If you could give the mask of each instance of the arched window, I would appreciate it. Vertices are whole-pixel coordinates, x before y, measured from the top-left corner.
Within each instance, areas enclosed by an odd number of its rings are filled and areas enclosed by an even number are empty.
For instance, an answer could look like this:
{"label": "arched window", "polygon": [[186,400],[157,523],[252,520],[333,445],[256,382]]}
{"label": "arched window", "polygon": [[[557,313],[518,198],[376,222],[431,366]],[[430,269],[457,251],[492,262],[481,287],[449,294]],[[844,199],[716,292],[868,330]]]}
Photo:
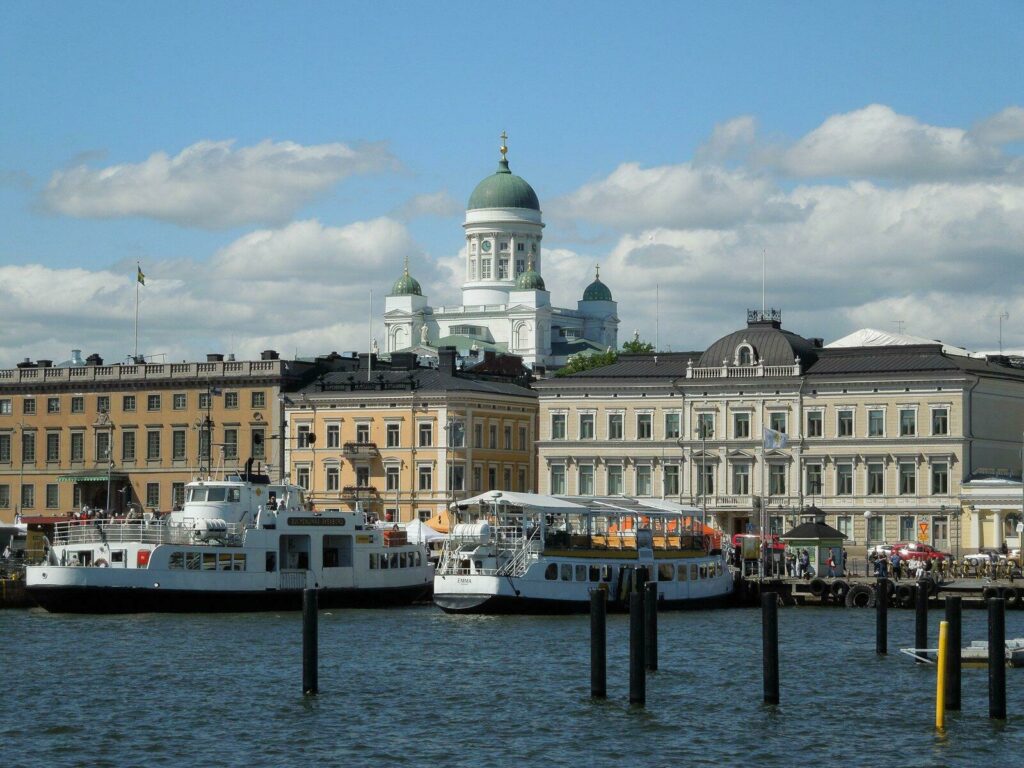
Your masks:
{"label": "arched window", "polygon": [[516,328],[515,341],[515,347],[518,351],[530,348],[530,328],[528,323],[522,323]]}
{"label": "arched window", "polygon": [[738,366],[749,366],[755,363],[754,351],[751,345],[744,340],[737,348],[735,356],[735,364]]}

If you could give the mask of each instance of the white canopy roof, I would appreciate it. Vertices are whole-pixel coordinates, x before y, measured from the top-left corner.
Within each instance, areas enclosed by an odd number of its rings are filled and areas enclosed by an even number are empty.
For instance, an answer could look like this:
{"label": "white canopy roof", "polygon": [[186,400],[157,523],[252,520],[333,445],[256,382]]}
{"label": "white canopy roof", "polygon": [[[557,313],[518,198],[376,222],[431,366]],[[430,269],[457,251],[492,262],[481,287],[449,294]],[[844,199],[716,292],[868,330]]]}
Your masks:
{"label": "white canopy roof", "polygon": [[[826,348],[869,347],[899,346],[943,343],[937,340],[906,334],[900,334],[869,328],[863,328],[826,345]],[[943,344],[942,349],[944,353],[968,357],[974,356],[971,352],[963,348]]]}
{"label": "white canopy roof", "polygon": [[573,510],[584,510],[585,506],[551,496],[507,491],[489,491],[477,496],[456,502],[454,506],[461,506],[484,503],[503,503],[536,509],[542,509],[557,512]]}
{"label": "white canopy roof", "polygon": [[410,543],[428,543],[437,540],[442,540],[446,538],[445,534],[439,532],[419,520],[411,520],[405,527]]}

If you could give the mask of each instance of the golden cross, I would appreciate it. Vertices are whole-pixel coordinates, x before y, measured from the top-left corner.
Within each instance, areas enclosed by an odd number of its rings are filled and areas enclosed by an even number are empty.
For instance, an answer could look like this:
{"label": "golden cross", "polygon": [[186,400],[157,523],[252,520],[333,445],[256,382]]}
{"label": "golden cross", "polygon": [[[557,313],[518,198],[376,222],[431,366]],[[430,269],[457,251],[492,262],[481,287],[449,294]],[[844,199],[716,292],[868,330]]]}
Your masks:
{"label": "golden cross", "polygon": [[500,136],[502,140],[502,145],[500,148],[501,155],[503,160],[504,160],[508,150],[506,144],[507,134],[504,130]]}

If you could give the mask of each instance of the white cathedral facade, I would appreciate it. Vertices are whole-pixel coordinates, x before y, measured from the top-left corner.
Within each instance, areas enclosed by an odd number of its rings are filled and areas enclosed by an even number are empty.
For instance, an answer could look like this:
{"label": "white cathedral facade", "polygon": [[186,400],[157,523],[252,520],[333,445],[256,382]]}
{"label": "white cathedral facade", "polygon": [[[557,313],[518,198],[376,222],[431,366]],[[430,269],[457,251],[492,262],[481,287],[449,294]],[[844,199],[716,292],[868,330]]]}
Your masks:
{"label": "white cathedral facade", "polygon": [[563,366],[571,355],[617,348],[618,310],[609,288],[596,276],[574,309],[554,307],[542,276],[542,239],[544,226],[537,194],[526,181],[510,172],[504,142],[497,171],[480,182],[470,196],[464,224],[467,251],[461,305],[431,307],[407,267],[387,298],[385,307],[386,351],[415,350],[425,354],[441,346],[454,346],[463,357],[482,351],[508,352],[522,357],[526,365],[551,369]]}

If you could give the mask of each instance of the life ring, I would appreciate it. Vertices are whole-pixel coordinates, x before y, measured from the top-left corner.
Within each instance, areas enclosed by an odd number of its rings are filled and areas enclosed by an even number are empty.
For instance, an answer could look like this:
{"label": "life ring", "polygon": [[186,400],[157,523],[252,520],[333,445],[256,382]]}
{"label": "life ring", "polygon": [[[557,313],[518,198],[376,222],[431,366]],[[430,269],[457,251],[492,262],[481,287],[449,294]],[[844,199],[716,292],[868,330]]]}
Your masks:
{"label": "life ring", "polygon": [[901,584],[896,589],[896,599],[900,606],[905,608],[913,606],[915,595],[915,589],[912,585],[906,584]]}
{"label": "life ring", "polygon": [[827,582],[823,579],[816,577],[809,582],[809,590],[812,595],[816,597],[820,597],[827,594],[829,589]]}
{"label": "life ring", "polygon": [[999,596],[999,590],[995,587],[988,586],[983,588],[982,592],[982,596],[984,600],[988,600]]}
{"label": "life ring", "polygon": [[844,580],[839,579],[833,582],[831,589],[837,604],[844,604],[851,589],[850,584]]}
{"label": "life ring", "polygon": [[109,564],[107,560],[103,558],[99,558],[94,561],[94,567],[109,567]]}
{"label": "life ring", "polygon": [[865,584],[854,584],[848,591],[845,598],[845,606],[852,608],[868,608],[875,607],[876,603],[876,597],[875,590],[871,587]]}

